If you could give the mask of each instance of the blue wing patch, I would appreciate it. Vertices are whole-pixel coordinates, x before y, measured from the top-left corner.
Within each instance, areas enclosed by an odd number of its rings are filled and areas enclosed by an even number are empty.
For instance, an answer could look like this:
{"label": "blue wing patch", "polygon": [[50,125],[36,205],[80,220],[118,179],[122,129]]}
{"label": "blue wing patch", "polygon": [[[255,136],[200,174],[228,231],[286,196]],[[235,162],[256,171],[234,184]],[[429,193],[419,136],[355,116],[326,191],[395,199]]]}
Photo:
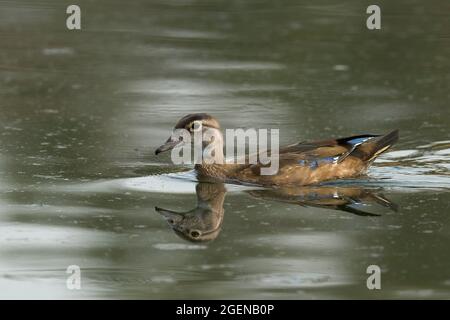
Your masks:
{"label": "blue wing patch", "polygon": [[327,163],[337,163],[337,162],[339,158],[338,156],[334,157],[328,157],[310,160],[304,159],[298,160],[298,163],[303,166],[309,166],[310,169],[314,170],[318,168],[320,164]]}
{"label": "blue wing patch", "polygon": [[341,162],[354,151],[357,147],[371,139],[375,138],[375,136],[366,136],[364,137],[356,137],[352,139],[347,140],[346,143],[350,144],[351,146],[350,150],[341,155],[337,161],[339,163]]}
{"label": "blue wing patch", "polygon": [[373,138],[374,137],[357,137],[359,138],[355,138],[347,141],[347,143],[351,144],[355,146],[357,146]]}

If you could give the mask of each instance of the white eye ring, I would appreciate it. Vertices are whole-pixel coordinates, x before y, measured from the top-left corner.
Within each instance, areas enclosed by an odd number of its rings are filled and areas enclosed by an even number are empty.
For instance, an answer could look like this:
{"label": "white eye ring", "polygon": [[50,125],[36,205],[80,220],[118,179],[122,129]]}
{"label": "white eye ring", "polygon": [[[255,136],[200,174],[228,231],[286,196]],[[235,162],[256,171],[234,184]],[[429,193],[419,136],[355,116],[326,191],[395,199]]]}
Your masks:
{"label": "white eye ring", "polygon": [[198,132],[202,130],[202,122],[200,121],[194,121],[192,124],[192,125],[190,130],[194,132]]}

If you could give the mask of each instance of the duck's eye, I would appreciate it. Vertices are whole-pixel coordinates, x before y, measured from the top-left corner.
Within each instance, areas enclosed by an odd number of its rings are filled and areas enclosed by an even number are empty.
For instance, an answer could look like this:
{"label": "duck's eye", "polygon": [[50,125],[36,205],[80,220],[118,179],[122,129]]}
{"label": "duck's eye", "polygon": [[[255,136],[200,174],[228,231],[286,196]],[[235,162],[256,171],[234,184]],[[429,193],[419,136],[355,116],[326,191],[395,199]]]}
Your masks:
{"label": "duck's eye", "polygon": [[191,237],[196,238],[198,238],[200,235],[201,234],[197,231],[191,231],[190,233]]}
{"label": "duck's eye", "polygon": [[197,132],[201,130],[202,129],[202,125],[201,121],[194,121],[190,126],[190,131],[195,132]]}
{"label": "duck's eye", "polygon": [[169,224],[174,224],[174,220],[170,219],[167,220]]}

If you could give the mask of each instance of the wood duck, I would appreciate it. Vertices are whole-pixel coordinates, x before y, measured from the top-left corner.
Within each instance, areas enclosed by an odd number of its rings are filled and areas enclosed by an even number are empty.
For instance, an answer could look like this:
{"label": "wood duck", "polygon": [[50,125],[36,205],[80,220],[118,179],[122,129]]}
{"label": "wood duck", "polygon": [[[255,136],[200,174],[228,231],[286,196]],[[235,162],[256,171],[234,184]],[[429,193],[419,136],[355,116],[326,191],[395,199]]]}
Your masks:
{"label": "wood duck", "polygon": [[[210,163],[204,162],[194,165],[199,179],[211,179],[226,182],[232,182],[252,184],[267,186],[286,185],[308,185],[336,179],[351,178],[364,174],[377,156],[389,149],[398,139],[398,129],[384,135],[373,135],[367,134],[335,139],[310,142],[300,142],[279,148],[279,168],[277,173],[272,175],[261,175],[261,168],[269,166],[259,162],[254,164],[248,163],[243,164],[231,163]],[[214,129],[219,133],[215,143],[219,143],[221,152],[219,156],[223,158],[223,139],[218,120],[206,113],[187,114],[176,123],[175,129],[186,129],[193,135],[196,127],[201,124],[201,130]],[[172,135],[166,142],[156,150],[155,154],[170,150],[184,142],[178,138]],[[208,146],[204,143],[203,148]]]}

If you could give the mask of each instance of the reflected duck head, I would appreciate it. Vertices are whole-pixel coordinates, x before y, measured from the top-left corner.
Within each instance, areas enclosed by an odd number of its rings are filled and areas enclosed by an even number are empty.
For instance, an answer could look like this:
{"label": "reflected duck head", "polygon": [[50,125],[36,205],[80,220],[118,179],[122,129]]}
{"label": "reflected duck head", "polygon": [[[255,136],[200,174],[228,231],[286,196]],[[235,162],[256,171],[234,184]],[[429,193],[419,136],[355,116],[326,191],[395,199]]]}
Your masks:
{"label": "reflected duck head", "polygon": [[224,213],[223,204],[225,196],[225,189],[223,184],[200,183],[196,186],[197,200],[197,206],[191,210],[183,212],[179,212],[158,207],[155,207],[155,210],[164,217],[170,226],[178,236],[191,242],[202,242],[214,240],[220,234]]}

